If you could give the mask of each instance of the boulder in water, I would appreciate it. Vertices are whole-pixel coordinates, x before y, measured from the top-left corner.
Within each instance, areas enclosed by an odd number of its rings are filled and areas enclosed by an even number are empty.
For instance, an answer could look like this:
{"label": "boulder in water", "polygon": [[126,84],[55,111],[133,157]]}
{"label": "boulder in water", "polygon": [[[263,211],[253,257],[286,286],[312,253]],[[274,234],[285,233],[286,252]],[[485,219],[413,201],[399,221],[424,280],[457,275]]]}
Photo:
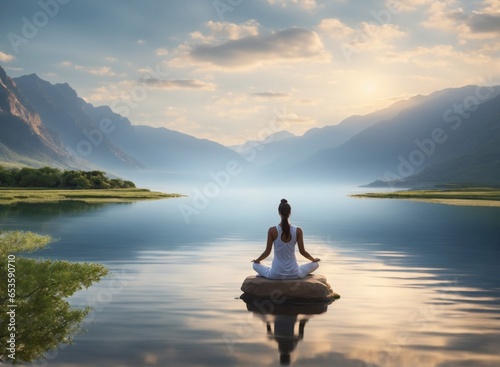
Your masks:
{"label": "boulder in water", "polygon": [[328,283],[325,276],[317,274],[312,274],[300,279],[286,280],[280,280],[270,279],[254,275],[246,277],[240,289],[245,293],[240,297],[244,300],[259,299],[269,299],[275,303],[296,302],[325,302],[330,303],[341,297],[334,292]]}

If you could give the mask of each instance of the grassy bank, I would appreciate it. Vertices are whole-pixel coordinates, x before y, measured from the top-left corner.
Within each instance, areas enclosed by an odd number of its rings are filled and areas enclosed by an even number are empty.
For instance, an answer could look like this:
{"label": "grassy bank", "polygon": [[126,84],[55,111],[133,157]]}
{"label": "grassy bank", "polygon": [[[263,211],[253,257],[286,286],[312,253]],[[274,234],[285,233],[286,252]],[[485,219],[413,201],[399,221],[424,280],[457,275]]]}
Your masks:
{"label": "grassy bank", "polygon": [[170,194],[135,188],[125,189],[89,189],[85,190],[61,189],[35,189],[21,188],[17,189],[7,188],[0,188],[0,205],[6,205],[18,203],[52,203],[66,201],[77,201],[89,203],[106,203],[131,202],[141,200],[152,200],[179,197],[182,195],[176,194]]}
{"label": "grassy bank", "polygon": [[369,193],[352,195],[352,197],[365,198],[377,198],[400,199],[413,200],[454,205],[481,206],[495,206],[500,207],[500,189],[496,188],[457,188],[455,189],[444,189],[399,191],[387,193]]}

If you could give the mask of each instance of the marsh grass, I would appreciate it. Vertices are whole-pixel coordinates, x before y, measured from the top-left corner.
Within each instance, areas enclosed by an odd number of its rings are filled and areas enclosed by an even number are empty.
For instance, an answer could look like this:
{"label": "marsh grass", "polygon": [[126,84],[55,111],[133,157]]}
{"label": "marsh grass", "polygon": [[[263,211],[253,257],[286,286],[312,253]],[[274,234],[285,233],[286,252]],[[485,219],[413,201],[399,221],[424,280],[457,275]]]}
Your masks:
{"label": "marsh grass", "polygon": [[415,190],[399,191],[387,193],[370,193],[351,195],[352,197],[363,198],[378,198],[401,199],[440,203],[454,205],[483,206],[500,206],[500,189],[496,188],[475,188],[444,189],[422,190]]}
{"label": "marsh grass", "polygon": [[55,203],[65,201],[77,201],[91,203],[131,202],[141,200],[154,200],[179,197],[183,195],[151,191],[147,189],[132,188],[130,189],[92,189],[88,190],[70,189],[35,189],[21,188],[17,189],[5,188],[0,188],[0,205],[5,205],[19,203]]}

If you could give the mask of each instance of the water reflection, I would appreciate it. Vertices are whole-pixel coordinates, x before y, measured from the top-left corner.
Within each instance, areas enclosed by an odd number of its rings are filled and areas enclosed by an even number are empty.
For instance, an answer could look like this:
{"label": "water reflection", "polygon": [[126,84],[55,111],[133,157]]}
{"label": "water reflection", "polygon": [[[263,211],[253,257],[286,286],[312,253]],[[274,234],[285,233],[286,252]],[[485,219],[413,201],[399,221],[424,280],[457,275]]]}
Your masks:
{"label": "water reflection", "polygon": [[319,315],[327,312],[329,303],[291,304],[279,304],[271,303],[267,300],[244,300],[249,311],[262,320],[265,325],[268,339],[277,343],[280,364],[286,366],[291,364],[292,356],[292,352],[296,349],[299,342],[304,339],[304,332],[307,322],[311,319],[312,315]]}
{"label": "water reflection", "polygon": [[[119,205],[111,204],[93,211],[67,212],[57,216],[10,212],[1,225],[8,228],[18,227],[50,234],[60,240],[44,251],[44,257],[104,263],[115,273],[125,274],[128,280],[122,290],[100,304],[94,323],[88,326],[88,332],[75,339],[76,345],[59,352],[57,358],[50,361],[51,367],[112,366],[274,366],[279,365],[280,341],[282,351],[288,350],[293,366],[394,367],[491,367],[500,365],[500,273],[498,269],[500,226],[500,210],[457,208],[424,203],[356,200],[312,190],[296,196],[294,221],[304,229],[311,252],[322,253],[321,273],[327,277],[334,290],[342,295],[342,300],[316,312],[262,312],[239,300],[241,282],[251,271],[250,260],[265,242],[265,229],[274,218],[274,193],[241,194],[214,199],[189,225],[185,223],[177,208],[180,202],[190,203],[191,198]],[[84,307],[112,288],[111,280],[106,279],[71,299],[72,304]]]}
{"label": "water reflection", "polygon": [[[62,344],[70,344],[75,334],[81,331],[80,324],[90,311],[90,307],[77,308],[71,306],[67,299],[77,291],[89,287],[92,283],[97,282],[109,271],[103,266],[96,264],[22,258],[11,254],[8,257],[10,262],[6,262],[7,254],[13,249],[12,241],[5,240],[8,237],[0,237],[0,256],[3,260],[0,264],[0,274],[2,280],[7,280],[7,273],[14,282],[9,282],[9,292],[7,292],[7,281],[1,281],[0,286],[0,319],[2,327],[0,329],[0,362],[24,363],[44,358],[45,353],[58,347]],[[33,241],[33,235],[27,239],[21,236],[17,236],[16,249],[29,250],[22,242]],[[15,287],[11,288],[12,283]]]}
{"label": "water reflection", "polygon": [[[4,219],[16,216],[26,218],[41,218],[50,219],[55,217],[80,213],[90,211],[95,211],[110,203],[87,203],[83,201],[75,201],[64,201],[56,203],[18,203],[7,205],[0,205],[0,218],[4,218]],[[130,205],[130,203],[112,203],[115,205]]]}

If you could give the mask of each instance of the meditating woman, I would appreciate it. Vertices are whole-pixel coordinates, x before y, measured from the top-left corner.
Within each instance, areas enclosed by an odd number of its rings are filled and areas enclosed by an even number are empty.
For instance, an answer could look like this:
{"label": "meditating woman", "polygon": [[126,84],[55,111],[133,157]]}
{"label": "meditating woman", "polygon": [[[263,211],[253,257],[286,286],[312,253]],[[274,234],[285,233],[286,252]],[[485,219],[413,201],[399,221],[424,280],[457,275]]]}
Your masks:
{"label": "meditating woman", "polygon": [[[314,258],[305,250],[303,238],[303,233],[301,228],[294,226],[289,223],[289,217],[291,213],[291,208],[286,199],[282,199],[278,209],[279,214],[281,217],[281,223],[275,227],[271,227],[268,231],[266,250],[256,259],[252,260],[253,264],[253,269],[261,276],[272,279],[299,279],[318,269],[320,258]],[[312,262],[300,265],[297,262],[295,254],[295,244],[298,244],[298,248],[301,255]],[[259,263],[270,255],[274,243],[274,256],[271,267]]]}

